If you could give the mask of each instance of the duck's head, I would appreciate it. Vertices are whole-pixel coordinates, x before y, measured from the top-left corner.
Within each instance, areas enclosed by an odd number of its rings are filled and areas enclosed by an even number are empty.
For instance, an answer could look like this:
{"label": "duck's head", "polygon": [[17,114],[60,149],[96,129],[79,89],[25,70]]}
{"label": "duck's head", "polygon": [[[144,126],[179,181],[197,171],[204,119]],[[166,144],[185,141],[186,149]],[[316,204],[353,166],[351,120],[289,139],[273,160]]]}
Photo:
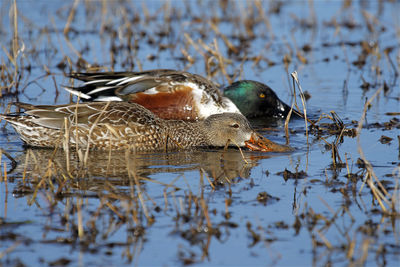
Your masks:
{"label": "duck's head", "polygon": [[262,136],[253,130],[248,121],[243,115],[235,113],[224,113],[212,115],[202,121],[205,133],[208,138],[210,145],[218,147],[223,147],[227,145],[234,146],[247,147],[252,150],[257,151],[272,152],[283,152],[293,150],[289,147],[275,143]]}
{"label": "duck's head", "polygon": [[235,104],[244,115],[249,118],[262,116],[280,118],[285,118],[290,111],[290,107],[280,100],[273,90],[268,86],[259,82],[248,80],[241,80],[233,83],[224,90],[224,95],[233,101]]}

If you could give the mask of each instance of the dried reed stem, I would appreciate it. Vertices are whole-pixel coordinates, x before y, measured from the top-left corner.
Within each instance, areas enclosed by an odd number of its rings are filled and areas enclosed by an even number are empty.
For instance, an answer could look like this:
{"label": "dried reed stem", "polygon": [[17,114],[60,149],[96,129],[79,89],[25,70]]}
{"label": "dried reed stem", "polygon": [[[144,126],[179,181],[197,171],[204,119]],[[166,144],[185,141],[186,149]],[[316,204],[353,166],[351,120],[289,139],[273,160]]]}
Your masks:
{"label": "dried reed stem", "polygon": [[[133,164],[127,164],[128,175],[131,186],[131,194],[133,194],[132,190],[133,188],[132,178],[137,191],[137,195],[143,209],[143,211],[149,223],[153,223],[153,218],[150,216],[144,199],[143,196],[139,180],[138,175],[137,176],[135,165]],[[129,162],[129,152],[127,149],[125,152],[125,159],[127,163]]]}
{"label": "dried reed stem", "polygon": [[15,75],[17,75],[18,71],[18,65],[16,62],[16,58],[18,57],[19,51],[19,44],[18,25],[18,13],[17,9],[16,0],[14,0],[13,3],[13,27],[14,25],[13,32],[13,39],[12,43],[13,53],[12,57],[13,57],[15,64],[14,63],[15,69]]}
{"label": "dried reed stem", "polygon": [[289,127],[288,129],[290,119],[291,117],[294,105],[294,102],[293,102],[290,110],[285,120],[285,124],[284,125],[285,131],[286,145],[289,145],[290,144],[289,135]]}
{"label": "dried reed stem", "polygon": [[[389,194],[382,185],[374,172],[371,164],[366,158],[361,145],[360,137],[363,124],[366,118],[366,114],[368,109],[372,102],[379,94],[383,89],[382,85],[365,104],[362,115],[359,121],[357,128],[357,142],[358,146],[357,150],[365,164],[367,172],[366,176],[366,180],[374,196],[377,200],[380,206],[384,212],[386,212],[386,208],[382,201],[382,200],[390,205],[390,203],[387,199],[382,193],[381,190],[383,190],[384,194],[390,198]],[[380,188],[376,187],[372,181],[372,177],[375,180]]]}
{"label": "dried reed stem", "polygon": [[239,52],[238,49],[234,46],[224,34],[220,32],[217,26],[211,21],[208,22],[208,23],[213,31],[215,32],[215,34],[221,37],[225,44],[230,50],[236,54],[240,53]]}
{"label": "dried reed stem", "polygon": [[209,183],[212,188],[212,190],[215,190],[215,186],[214,185],[208,176],[203,168],[200,168],[201,175],[202,174],[204,174],[205,175],[207,180],[208,180]]}
{"label": "dried reed stem", "polygon": [[70,155],[69,144],[70,138],[69,134],[70,130],[69,126],[68,119],[67,117],[64,117],[64,125],[65,129],[63,146],[66,158],[66,168],[68,173],[70,173]]}
{"label": "dried reed stem", "polygon": [[321,238],[325,245],[328,249],[332,249],[333,247],[331,243],[329,241],[319,230],[315,230],[319,237]]}
{"label": "dried reed stem", "polygon": [[216,39],[214,39],[213,44],[214,42],[215,52],[219,62],[219,65],[223,74],[226,78],[229,84],[233,83],[232,82],[231,78],[229,76],[226,71],[224,62],[224,58],[222,56],[221,51],[220,53],[218,43]]}
{"label": "dried reed stem", "polygon": [[3,171],[4,175],[3,179],[6,185],[7,185],[8,178],[7,177],[7,166],[6,162],[3,162]]}
{"label": "dried reed stem", "polygon": [[201,198],[200,200],[200,204],[202,208],[204,216],[205,216],[207,223],[207,225],[210,230],[212,229],[212,225],[208,210],[207,204],[205,202],[204,198]]}
{"label": "dried reed stem", "polygon": [[244,155],[240,146],[233,140],[228,140],[227,145],[226,143],[224,151],[226,151],[229,144],[229,142],[231,142],[236,145],[239,150],[240,153],[244,162],[247,164],[249,164],[249,163],[246,159]]}
{"label": "dried reed stem", "polygon": [[77,207],[76,205],[77,209],[78,225],[78,235],[80,240],[83,241],[84,235],[83,220],[82,213],[82,209],[83,199],[79,197],[78,197],[76,201]]}
{"label": "dried reed stem", "polygon": [[[307,117],[307,112],[306,107],[304,94],[302,90],[301,86],[298,79],[297,71],[295,71],[291,73],[291,75],[293,79],[296,83],[300,91],[300,95],[303,107],[303,111],[305,122],[305,127],[307,142],[307,147],[309,144],[308,125],[307,122],[308,122]],[[294,95],[296,95],[295,93],[294,91]],[[295,89],[295,86],[294,87]]]}
{"label": "dried reed stem", "polygon": [[26,176],[27,170],[29,159],[31,152],[30,154],[30,150],[28,150],[26,154],[24,167],[22,180],[24,185],[26,184]]}
{"label": "dried reed stem", "polygon": [[105,205],[113,211],[121,220],[124,219],[124,216],[120,213],[116,207],[109,202],[106,202]]}
{"label": "dried reed stem", "polygon": [[87,163],[89,154],[91,139],[91,135],[93,131],[97,125],[103,115],[106,111],[111,102],[107,102],[107,103],[101,111],[100,113],[93,124],[89,130],[87,140],[87,145],[84,158],[84,166],[87,166]]}
{"label": "dried reed stem", "polygon": [[13,244],[3,251],[0,252],[0,260],[9,253],[10,253],[16,249],[22,242],[23,241],[15,241]]}
{"label": "dried reed stem", "polygon": [[64,30],[63,32],[67,39],[68,39],[67,35],[70,29],[70,27],[71,23],[75,16],[78,4],[79,4],[80,0],[75,0],[72,7],[68,17],[67,22],[64,28]]}

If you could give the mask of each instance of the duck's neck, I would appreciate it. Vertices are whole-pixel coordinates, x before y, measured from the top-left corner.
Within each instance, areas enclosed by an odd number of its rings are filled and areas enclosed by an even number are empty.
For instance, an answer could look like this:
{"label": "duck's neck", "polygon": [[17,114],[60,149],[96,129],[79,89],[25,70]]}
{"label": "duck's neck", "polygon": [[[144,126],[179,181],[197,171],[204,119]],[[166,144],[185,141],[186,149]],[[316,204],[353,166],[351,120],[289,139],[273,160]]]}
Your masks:
{"label": "duck's neck", "polygon": [[252,103],[254,102],[253,97],[253,95],[248,93],[251,88],[252,84],[250,84],[244,81],[239,81],[230,85],[225,88],[223,94],[227,97],[236,105],[243,115],[247,116],[248,114],[247,115],[248,110],[252,107]]}
{"label": "duck's neck", "polygon": [[169,126],[166,132],[167,145],[167,149],[186,149],[192,147],[200,147],[209,145],[209,140],[202,127],[202,121],[196,122],[176,121],[170,120],[168,122]]}

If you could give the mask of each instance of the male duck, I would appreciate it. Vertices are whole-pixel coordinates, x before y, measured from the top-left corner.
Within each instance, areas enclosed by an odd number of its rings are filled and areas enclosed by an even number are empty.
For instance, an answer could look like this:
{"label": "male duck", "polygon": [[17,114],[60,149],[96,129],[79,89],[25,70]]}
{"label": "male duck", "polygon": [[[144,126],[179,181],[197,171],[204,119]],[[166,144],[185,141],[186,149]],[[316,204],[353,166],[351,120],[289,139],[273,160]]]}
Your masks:
{"label": "male duck", "polygon": [[129,149],[141,151],[187,149],[194,147],[224,147],[228,145],[234,146],[247,147],[252,150],[263,151],[290,151],[289,147],[277,144],[261,136],[254,131],[245,117],[237,113],[225,113],[212,115],[201,121],[193,122],[178,120],[166,120],[158,118],[150,111],[138,104],[126,102],[89,102],[85,103],[54,106],[35,106],[28,104],[18,103],[14,104],[26,110],[24,113],[0,115],[0,117],[11,123],[22,139],[28,145],[38,147],[63,147],[66,140],[70,146],[88,147],[94,149],[112,150]]}
{"label": "male duck", "polygon": [[198,120],[204,119],[211,115],[226,112],[241,113],[249,118],[263,116],[284,118],[290,110],[289,106],[282,102],[269,86],[253,81],[238,81],[224,89],[224,97],[215,84],[203,77],[198,75],[180,71],[163,69],[140,72],[87,73],[76,73],[69,75],[74,78],[85,82],[79,87],[66,87],[67,90],[83,99],[94,101],[125,101],[137,103],[145,107],[164,119]]}

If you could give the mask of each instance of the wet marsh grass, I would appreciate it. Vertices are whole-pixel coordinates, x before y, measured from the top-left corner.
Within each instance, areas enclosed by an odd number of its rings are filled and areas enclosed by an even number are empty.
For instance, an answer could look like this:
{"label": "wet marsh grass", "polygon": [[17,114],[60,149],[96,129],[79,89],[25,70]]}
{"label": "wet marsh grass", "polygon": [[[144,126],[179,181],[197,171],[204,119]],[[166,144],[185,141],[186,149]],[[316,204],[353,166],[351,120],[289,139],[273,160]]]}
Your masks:
{"label": "wet marsh grass", "polygon": [[[53,32],[47,28],[40,29],[41,39],[55,47],[55,58],[34,49],[28,50],[21,45],[25,37],[19,31],[18,8],[16,0],[10,7],[13,15],[12,45],[8,48],[3,44],[2,48],[6,57],[2,57],[0,77],[2,99],[18,100],[20,93],[26,94],[32,79],[28,65],[40,69],[51,78],[53,86],[42,90],[58,90],[59,78],[70,71],[127,70],[141,70],[150,66],[163,66],[166,57],[178,68],[204,74],[219,84],[229,83],[245,76],[244,68],[250,68],[255,72],[278,65],[287,72],[288,87],[292,86],[293,107],[304,114],[304,126],[301,131],[306,137],[307,151],[321,139],[331,153],[331,170],[326,166],[321,179],[304,178],[302,191],[294,193],[294,223],[284,221],[264,224],[253,217],[244,219],[249,251],[260,243],[266,248],[273,263],[279,264],[279,259],[288,255],[276,256],[273,247],[280,238],[273,238],[286,229],[291,229],[295,235],[302,231],[308,232],[311,242],[311,256],[313,265],[332,264],[332,258],[340,258],[345,264],[359,266],[367,263],[367,258],[376,257],[376,262],[385,264],[385,257],[396,249],[396,244],[385,244],[380,237],[388,233],[398,234],[399,207],[400,203],[398,183],[400,176],[398,164],[393,171],[394,186],[387,188],[364,153],[360,138],[366,128],[365,121],[368,110],[373,108],[377,97],[383,97],[384,83],[391,76],[386,95],[395,90],[398,73],[392,54],[398,47],[380,47],[379,43],[347,43],[344,32],[353,30],[354,24],[334,18],[331,22],[341,41],[337,44],[324,44],[342,47],[347,69],[366,69],[361,75],[363,90],[377,90],[360,109],[362,116],[358,123],[351,123],[338,112],[322,113],[308,117],[307,102],[297,74],[289,69],[303,69],[314,62],[313,45],[297,42],[293,32],[290,42],[279,36],[268,17],[286,6],[270,8],[266,15],[264,2],[256,0],[246,12],[240,5],[228,5],[224,0],[214,6],[224,17],[215,13],[196,15],[189,4],[182,12],[166,3],[156,10],[149,10],[144,2],[142,16],[128,4],[84,2],[87,18],[98,15],[100,42],[107,48],[102,56],[96,55],[94,44],[80,45],[91,32],[85,28],[80,30],[76,22],[77,11],[84,5],[76,0],[66,9],[59,10],[65,20],[62,29],[54,21]],[[64,138],[60,140],[64,148],[44,152],[27,149],[21,162],[22,170],[9,174],[13,153],[2,150],[2,182],[8,192],[12,184],[14,194],[27,199],[28,205],[39,206],[45,200],[48,210],[54,212],[61,222],[61,235],[56,239],[46,239],[47,243],[62,244],[100,251],[106,246],[111,253],[115,247],[121,247],[127,262],[138,262],[148,233],[164,215],[175,225],[172,232],[190,245],[178,247],[177,259],[182,265],[212,262],[211,243],[232,237],[227,233],[243,228],[243,221],[230,212],[238,203],[234,191],[244,183],[249,183],[244,175],[230,176],[224,166],[232,163],[225,159],[228,153],[212,159],[222,171],[209,170],[190,162],[188,169],[195,170],[198,183],[194,183],[184,170],[165,181],[155,180],[146,173],[148,166],[128,152],[115,156],[111,149],[96,161],[96,152],[80,148],[70,149],[69,138],[73,128],[66,121]],[[321,212],[306,197],[307,188],[323,179],[327,187],[341,197],[343,204],[334,206],[326,200],[320,199],[326,209]],[[353,173],[354,162],[341,145],[344,139],[356,137],[358,153],[361,159],[357,173]],[[311,21],[296,16],[292,18],[306,29],[318,28],[313,5],[310,1]],[[367,30],[375,35],[380,33],[374,15],[362,12]],[[249,154],[240,152],[235,159],[243,165],[239,171],[258,163]],[[359,223],[349,207],[354,201],[369,219]],[[21,243],[17,240],[0,249],[0,259],[11,254]],[[286,171],[296,182],[302,180],[305,172],[295,166],[295,172]],[[125,231],[127,239],[117,242],[106,239],[119,231]],[[260,50],[254,50],[252,43],[261,32],[265,44]],[[213,192],[223,194],[223,205],[217,206],[212,200]],[[275,41],[286,44],[281,47],[277,56],[270,56]],[[288,144],[291,133],[289,115],[284,127]],[[349,50],[359,48],[358,58],[352,62]],[[389,65],[392,75],[381,75],[385,70],[381,64]],[[92,161],[106,170],[96,174]],[[349,12],[348,1],[343,1],[343,12]],[[234,24],[230,32],[225,29],[224,23]],[[158,187],[161,193],[155,194],[149,187]],[[297,105],[296,96],[300,96],[302,108]],[[96,199],[96,208],[91,207],[91,199]],[[344,83],[349,84],[349,70]],[[118,9],[121,15],[113,19]],[[376,213],[382,218],[376,223]],[[369,199],[371,203],[357,203]],[[8,198],[3,203],[6,211]],[[121,171],[112,176],[116,168]],[[51,38],[55,31],[57,40]],[[102,226],[98,220],[107,221]],[[344,168],[347,177],[340,172]],[[159,174],[167,171],[161,168]]]}

